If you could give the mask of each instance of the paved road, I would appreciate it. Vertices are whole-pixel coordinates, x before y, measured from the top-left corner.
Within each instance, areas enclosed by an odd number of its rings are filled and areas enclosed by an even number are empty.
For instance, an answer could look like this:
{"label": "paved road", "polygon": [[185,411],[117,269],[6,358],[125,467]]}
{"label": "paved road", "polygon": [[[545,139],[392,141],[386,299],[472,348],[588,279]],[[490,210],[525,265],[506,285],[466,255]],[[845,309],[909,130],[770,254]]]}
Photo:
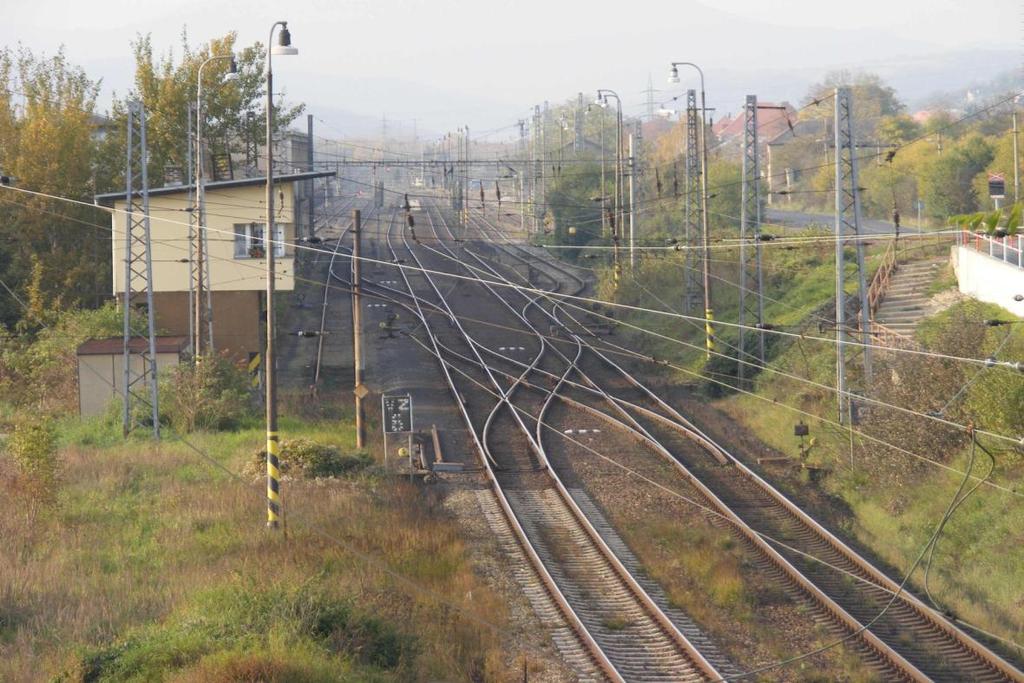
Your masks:
{"label": "paved road", "polygon": [[[823,227],[829,229],[834,229],[835,215],[830,213],[813,213],[772,209],[766,209],[764,217],[764,222],[796,229],[805,229],[811,227]],[[864,234],[892,234],[895,229],[893,223],[886,221],[862,218],[861,225]],[[901,226],[900,230],[903,234],[920,232],[919,229],[905,226]]]}

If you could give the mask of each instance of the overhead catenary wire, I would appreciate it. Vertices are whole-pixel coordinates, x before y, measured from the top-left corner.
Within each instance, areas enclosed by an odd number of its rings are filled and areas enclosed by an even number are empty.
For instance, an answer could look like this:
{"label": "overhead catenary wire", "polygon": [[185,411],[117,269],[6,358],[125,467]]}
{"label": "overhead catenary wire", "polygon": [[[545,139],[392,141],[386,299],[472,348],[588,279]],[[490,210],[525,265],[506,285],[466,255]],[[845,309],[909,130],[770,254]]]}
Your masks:
{"label": "overhead catenary wire", "polygon": [[[476,277],[418,268],[409,264],[395,263],[363,256],[362,261],[379,265],[389,266],[462,280],[485,282],[492,286],[512,288],[540,294],[542,290]],[[546,295],[585,303],[590,303],[682,319],[703,320],[703,318],[579,296],[552,292],[542,292]],[[1020,368],[1021,363],[995,362],[988,358],[982,359],[962,357],[923,350],[895,348],[891,351],[902,353],[982,365],[986,367]],[[767,329],[754,326],[743,326],[722,321],[722,325],[736,328],[740,327],[788,337],[834,344],[832,339],[774,329]],[[967,427],[941,417],[922,413],[868,398],[855,396],[855,398],[908,413],[962,430]],[[805,382],[838,394],[839,389],[779,371],[769,367],[764,367],[772,372],[783,374],[794,380]],[[0,186],[7,189],[91,206],[80,201],[19,188]],[[986,436],[1018,444],[1022,438],[985,431]],[[632,326],[639,331],[666,339],[678,344],[688,345],[681,340],[671,338],[637,326]],[[301,248],[326,253],[326,250],[307,245],[293,245],[297,249]],[[847,346],[868,346],[860,342],[850,341]],[[284,244],[281,240],[265,239],[270,244]],[[207,227],[207,231],[223,233],[228,231]],[[109,213],[117,213],[115,209],[104,207]],[[173,223],[186,224],[176,221],[168,221]],[[166,219],[150,218],[157,221]]]}
{"label": "overhead catenary wire", "polygon": [[[963,474],[960,470],[908,450],[862,432],[858,432],[845,426],[827,419],[778,401],[773,400],[755,393],[746,391],[742,389],[721,381],[693,371],[663,360],[656,361],[657,362],[698,378],[713,382],[780,406],[821,422],[850,431],[851,435],[856,434],[871,441],[890,448],[914,458],[956,474]],[[617,354],[622,354],[648,361],[653,360],[649,357],[635,352],[617,347],[610,351]],[[259,272],[254,275],[252,279],[263,279],[265,275],[262,267],[256,263],[248,263],[242,262],[245,266]],[[1024,493],[991,482],[992,487],[1015,496],[1024,497]],[[474,322],[484,325],[495,325],[486,321],[463,317],[467,321]],[[85,223],[102,230],[111,231],[110,227],[97,224]],[[226,257],[214,256],[213,260],[220,260],[238,262]],[[302,281],[315,282],[301,277],[295,276],[296,281]],[[184,251],[185,247],[170,245],[174,248]],[[326,250],[316,250],[325,253],[330,253]],[[549,338],[553,341],[560,341],[556,338]],[[465,279],[474,280],[479,278],[462,278]],[[365,296],[374,297],[369,292]],[[384,262],[383,265],[396,265]]]}
{"label": "overhead catenary wire", "polygon": [[[915,562],[914,568],[913,566],[904,581],[899,586],[898,590],[893,593],[893,597],[887,605],[883,609],[869,624],[873,623],[883,615],[895,601],[899,594],[903,590],[910,575],[913,571],[916,566]],[[765,670],[775,668],[780,665],[794,661],[810,655],[802,655],[771,666],[763,668]],[[469,377],[466,373],[456,366],[452,365],[451,367],[461,374],[467,377],[471,381],[479,385],[480,383],[475,380],[471,377]],[[517,365],[523,366],[524,364],[515,360],[505,356],[499,353],[498,355],[503,357]],[[444,364],[449,363],[446,360],[438,355],[438,360]],[[834,647],[840,643],[838,642],[843,642],[848,639],[843,639],[843,641],[839,641],[835,643],[829,645],[828,647]],[[549,425],[543,425],[549,429],[554,429]],[[865,629],[863,628],[859,630],[853,635],[855,635]],[[492,393],[485,387],[483,387],[485,391]],[[421,341],[421,344],[425,349],[426,347]],[[587,449],[592,451],[594,449]],[[524,412],[525,414],[529,414]],[[934,541],[934,535],[933,538]]]}

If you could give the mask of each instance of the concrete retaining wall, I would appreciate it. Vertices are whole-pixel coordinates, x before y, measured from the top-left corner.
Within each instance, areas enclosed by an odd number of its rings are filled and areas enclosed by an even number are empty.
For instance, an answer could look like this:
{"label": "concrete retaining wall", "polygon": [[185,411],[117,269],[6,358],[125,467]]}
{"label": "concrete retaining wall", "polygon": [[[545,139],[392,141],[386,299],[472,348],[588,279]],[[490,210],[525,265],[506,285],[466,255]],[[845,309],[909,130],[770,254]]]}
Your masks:
{"label": "concrete retaining wall", "polygon": [[1024,300],[1015,302],[1014,297],[1018,295],[1024,296],[1024,270],[982,253],[968,247],[954,246],[951,250],[951,264],[956,274],[960,292],[984,302],[996,304],[1017,316],[1024,317]]}

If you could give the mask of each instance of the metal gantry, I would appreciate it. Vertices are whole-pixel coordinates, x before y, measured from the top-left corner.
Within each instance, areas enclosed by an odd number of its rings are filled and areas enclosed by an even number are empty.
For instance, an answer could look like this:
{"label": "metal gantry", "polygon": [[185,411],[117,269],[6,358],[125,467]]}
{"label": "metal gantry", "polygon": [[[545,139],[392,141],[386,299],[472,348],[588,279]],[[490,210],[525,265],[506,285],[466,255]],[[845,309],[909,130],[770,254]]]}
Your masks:
{"label": "metal gantry", "polygon": [[[156,356],[155,314],[153,303],[151,238],[149,213],[148,160],[146,138],[146,113],[141,101],[129,101],[127,128],[125,237],[123,319],[123,433],[126,437],[136,426],[136,404],[149,405],[154,439],[160,437]],[[144,303],[139,306],[138,295],[145,295]]]}
{"label": "metal gantry", "polygon": [[836,330],[837,362],[836,367],[839,420],[844,424],[848,417],[852,423],[854,413],[851,401],[846,371],[845,348],[851,330],[847,323],[845,285],[845,244],[851,236],[855,244],[860,318],[860,332],[862,347],[865,391],[871,382],[871,342],[870,313],[867,300],[863,241],[859,239],[861,209],[859,193],[855,138],[854,134],[851,90],[845,86],[835,89],[834,137],[835,155],[835,169],[834,186],[835,190],[836,284]]}
{"label": "metal gantry", "polygon": [[747,335],[746,327],[753,322],[758,329],[756,343],[756,357],[763,367],[765,360],[765,341],[763,328],[764,316],[762,260],[760,171],[758,141],[758,105],[756,95],[748,95],[745,102],[742,164],[740,250],[740,274],[738,330],[738,379],[742,385],[747,373],[746,358],[751,356],[746,347]]}
{"label": "metal gantry", "polygon": [[703,286],[701,280],[698,248],[701,231],[701,207],[700,162],[698,142],[698,132],[700,124],[695,90],[689,89],[686,95],[686,130],[684,192],[685,247],[684,254],[685,278],[684,309],[686,313],[700,308],[703,297]]}

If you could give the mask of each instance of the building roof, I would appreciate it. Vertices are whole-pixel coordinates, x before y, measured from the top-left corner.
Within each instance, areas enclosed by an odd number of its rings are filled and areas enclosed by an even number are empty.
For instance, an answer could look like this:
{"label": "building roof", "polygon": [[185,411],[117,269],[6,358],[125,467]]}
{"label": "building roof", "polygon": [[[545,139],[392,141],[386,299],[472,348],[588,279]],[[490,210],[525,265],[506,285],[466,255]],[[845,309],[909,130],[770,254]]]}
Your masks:
{"label": "building roof", "polygon": [[[787,102],[776,104],[768,102],[758,102],[758,127],[759,137],[764,140],[773,140],[792,128],[792,123],[796,116],[796,110]],[[714,123],[712,127],[713,133],[722,141],[742,137],[744,130],[744,117],[742,113],[732,117],[727,115]]]}
{"label": "building roof", "polygon": [[[204,186],[207,192],[226,189],[266,184],[266,177],[248,178],[206,182]],[[275,175],[274,183],[296,182],[318,178],[336,176],[336,171],[318,171],[288,174]],[[195,190],[195,185],[187,185],[183,184],[149,189],[149,196],[155,196],[184,193]],[[114,192],[95,195],[94,200],[96,204],[112,207],[115,201],[124,200],[126,196],[126,192]]]}
{"label": "building roof", "polygon": [[[113,337],[109,338],[88,340],[79,346],[76,354],[80,356],[89,355],[119,355],[123,353],[123,337]],[[156,353],[181,353],[188,345],[188,337],[180,336],[162,336],[156,338]],[[142,353],[147,349],[148,340],[141,337],[134,337],[128,342],[132,353]]]}

